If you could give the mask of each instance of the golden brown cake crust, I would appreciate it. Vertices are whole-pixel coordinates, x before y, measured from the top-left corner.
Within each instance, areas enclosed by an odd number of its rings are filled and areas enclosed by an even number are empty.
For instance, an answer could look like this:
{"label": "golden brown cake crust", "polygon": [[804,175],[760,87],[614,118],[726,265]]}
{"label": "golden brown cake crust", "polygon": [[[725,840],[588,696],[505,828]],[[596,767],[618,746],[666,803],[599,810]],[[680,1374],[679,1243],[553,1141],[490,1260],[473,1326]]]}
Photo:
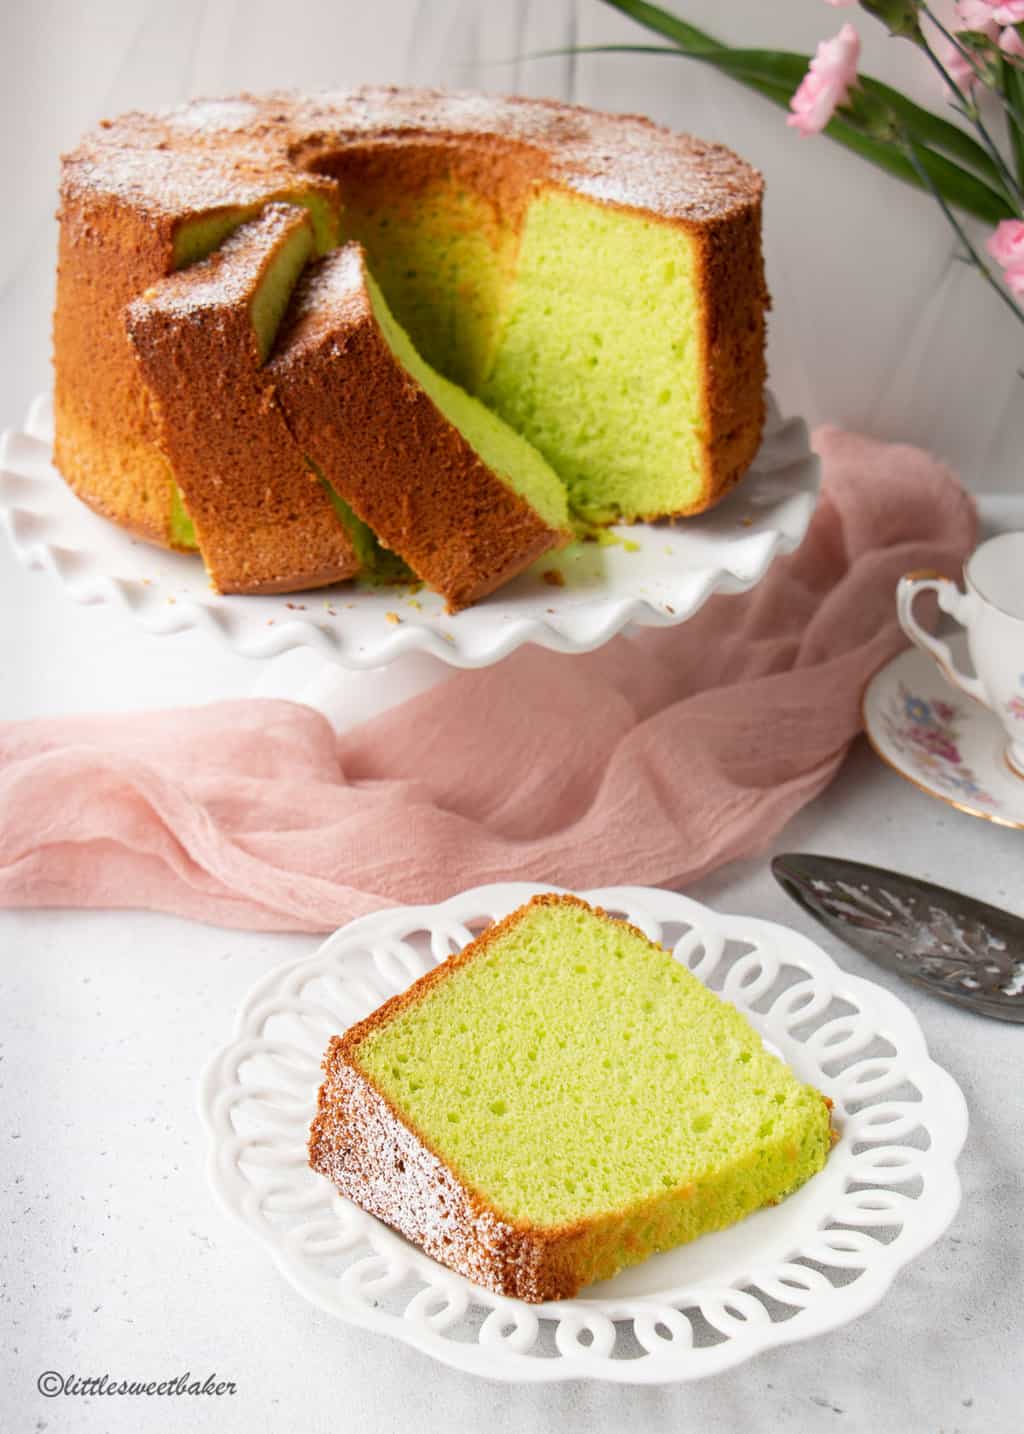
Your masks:
{"label": "golden brown cake crust", "polygon": [[55,464],[78,496],[96,510],[152,542],[173,548],[171,474],[159,441],[157,423],[125,327],[126,307],[149,286],[175,271],[175,236],[192,220],[243,210],[255,217],[264,204],[284,194],[315,193],[337,213],[337,187],[330,179],[296,173],[293,166],[200,148],[186,154],[159,135],[162,124],[137,115],[130,123],[106,124],[62,161],[57,297],[53,323]]}
{"label": "golden brown cake crust", "polygon": [[[355,1203],[406,1236],[436,1260],[497,1293],[535,1303],[572,1297],[588,1284],[612,1276],[622,1265],[621,1250],[644,1244],[659,1218],[657,1201],[555,1227],[540,1227],[508,1218],[466,1180],[408,1123],[359,1064],[358,1052],[364,1038],[422,1000],[456,970],[480,957],[538,906],[575,905],[648,940],[637,928],[571,895],[543,894],[487,929],[478,938],[330,1042],[322,1065],[325,1073],[308,1142],[309,1164]],[[699,1217],[697,1191],[690,1185],[677,1190],[679,1200],[693,1199],[695,1222]]]}
{"label": "golden brown cake crust", "polygon": [[703,495],[696,503],[676,516],[704,510],[725,498],[747,470],[760,447],[765,415],[765,316],[770,304],[761,261],[761,199],[759,194],[743,214],[712,222],[698,232],[700,287],[705,297],[701,343],[706,378],[705,423],[708,441]]}
{"label": "golden brown cake crust", "polygon": [[567,542],[572,534],[550,526],[487,466],[396,359],[380,332],[366,284],[365,257],[360,244],[350,243],[312,265],[299,282],[267,372],[292,433],[302,449],[361,519],[432,588],[444,595],[451,612],[475,602],[524,569],[540,555]]}
{"label": "golden brown cake crust", "polygon": [[355,575],[359,559],[325,492],[294,443],[277,407],[261,361],[250,309],[264,275],[287,242],[305,237],[311,253],[314,239],[308,210],[273,203],[255,220],[237,230],[213,256],[152,286],[128,306],[125,322],[158,417],[161,443],[187,506],[213,584],[223,593],[268,593],[324,585]]}
{"label": "golden brown cake crust", "polygon": [[123,329],[124,308],[147,287],[174,270],[176,235],[193,219],[246,210],[251,218],[264,203],[303,192],[316,195],[337,212],[348,175],[374,172],[409,191],[434,173],[451,173],[486,198],[499,223],[517,226],[529,198],[541,186],[564,188],[602,205],[628,209],[686,229],[698,241],[705,295],[701,341],[707,374],[704,490],[687,512],[708,507],[727,493],[756,453],[763,422],[763,316],[766,303],[760,247],[761,177],[727,149],[666,130],[641,117],[609,115],[551,101],[381,87],[346,94],[241,96],[190,104],[158,114],[131,113],[103,124],[63,161],[57,308],[54,320],[56,463],[75,491],[98,510],[153,541],[173,546],[171,484],[147,397]]}

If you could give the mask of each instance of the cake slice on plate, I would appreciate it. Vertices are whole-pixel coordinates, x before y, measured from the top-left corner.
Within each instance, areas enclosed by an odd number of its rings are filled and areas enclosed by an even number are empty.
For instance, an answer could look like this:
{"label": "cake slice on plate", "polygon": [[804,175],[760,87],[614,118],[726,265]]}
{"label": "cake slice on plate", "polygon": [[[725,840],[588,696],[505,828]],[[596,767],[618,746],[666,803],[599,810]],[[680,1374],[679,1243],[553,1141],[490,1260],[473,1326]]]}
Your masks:
{"label": "cake slice on plate", "polygon": [[489,594],[544,553],[563,545],[572,536],[565,487],[536,449],[476,399],[425,363],[393,316],[366,265],[362,246],[353,241],[310,266],[299,282],[267,371],[294,437],[312,465],[377,536],[456,611]]}
{"label": "cake slice on plate", "polygon": [[747,1019],[635,928],[573,897],[542,896],[515,912],[330,1044],[309,1146],[310,1163],[346,1196],[408,1237],[434,1258],[494,1291],[534,1302],[573,1296],[583,1287],[663,1250],[724,1227],[789,1194],[823,1167],[832,1141],[829,1102],[768,1052]]}
{"label": "cake slice on plate", "polygon": [[314,227],[307,207],[269,204],[258,218],[239,227],[212,256],[155,283],[127,308],[127,329],[158,417],[161,446],[185,509],[178,522],[190,521],[213,584],[222,593],[266,593],[326,585],[355,575],[363,568],[368,537],[350,515],[339,510],[295,444],[276,403],[263,366],[295,283],[315,248]]}

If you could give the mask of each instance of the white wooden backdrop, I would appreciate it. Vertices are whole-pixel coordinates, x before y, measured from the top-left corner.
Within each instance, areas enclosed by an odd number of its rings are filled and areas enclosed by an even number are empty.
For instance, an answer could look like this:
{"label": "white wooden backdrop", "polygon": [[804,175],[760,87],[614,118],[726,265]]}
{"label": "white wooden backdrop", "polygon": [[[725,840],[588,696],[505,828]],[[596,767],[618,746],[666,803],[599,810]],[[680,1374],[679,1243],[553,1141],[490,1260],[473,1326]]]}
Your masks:
{"label": "white wooden backdrop", "polygon": [[[613,110],[634,110],[734,147],[764,171],[768,186],[766,243],[769,280],[775,299],[770,342],[771,381],[786,409],[931,447],[950,461],[975,490],[1013,490],[1023,485],[1024,331],[956,258],[954,244],[931,203],[825,140],[800,140],[775,108],[698,65],[660,57],[596,56],[576,60],[527,58],[546,47],[650,38],[597,0],[174,0],[32,0],[31,5],[0,0],[0,173],[6,220],[0,229],[0,426],[18,422],[30,397],[47,384],[57,156],[101,116],[245,88],[351,86],[364,82],[439,84],[554,96]],[[808,49],[847,18],[856,19],[864,42],[864,68],[934,104],[943,100],[922,61],[859,11],[833,10],[817,0],[673,0],[679,13],[737,43]]]}

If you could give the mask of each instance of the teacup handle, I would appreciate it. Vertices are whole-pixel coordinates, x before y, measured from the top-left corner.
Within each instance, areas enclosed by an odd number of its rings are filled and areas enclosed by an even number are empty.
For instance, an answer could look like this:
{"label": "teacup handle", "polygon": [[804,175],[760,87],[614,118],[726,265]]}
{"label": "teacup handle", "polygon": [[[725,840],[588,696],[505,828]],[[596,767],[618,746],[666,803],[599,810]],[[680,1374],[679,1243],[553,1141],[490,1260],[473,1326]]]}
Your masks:
{"label": "teacup handle", "polygon": [[938,573],[926,570],[908,574],[900,579],[897,591],[898,619],[903,630],[914,643],[933,658],[950,681],[971,697],[988,706],[988,700],[981,682],[957,669],[949,646],[940,639],[926,632],[918,623],[913,612],[915,599],[924,591],[935,591],[940,609],[962,625],[967,626],[970,613],[970,602],[968,597],[960,592],[955,583]]}

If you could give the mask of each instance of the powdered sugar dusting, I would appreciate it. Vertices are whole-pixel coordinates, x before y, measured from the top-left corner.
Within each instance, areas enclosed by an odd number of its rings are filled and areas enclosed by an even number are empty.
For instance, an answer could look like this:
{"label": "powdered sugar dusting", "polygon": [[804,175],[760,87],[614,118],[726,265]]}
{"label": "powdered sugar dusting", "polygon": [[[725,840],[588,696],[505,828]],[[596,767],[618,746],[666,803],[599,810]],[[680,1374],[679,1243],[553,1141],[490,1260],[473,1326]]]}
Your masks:
{"label": "powdered sugar dusting", "polygon": [[165,140],[142,146],[97,145],[87,140],[65,164],[64,185],[70,193],[92,193],[99,197],[120,199],[145,214],[173,221],[201,213],[260,203],[287,189],[332,188],[331,182],[299,171],[283,160],[255,155],[243,148],[235,152],[216,148],[181,150]]}
{"label": "powdered sugar dusting", "polygon": [[231,309],[248,305],[267,262],[291,232],[305,225],[312,231],[307,211],[295,206],[272,204],[264,208],[259,217],[234,232],[208,259],[171,275],[143,293],[129,308],[130,323],[136,325],[152,314],[185,316],[215,309]]}
{"label": "powdered sugar dusting", "polygon": [[302,156],[327,153],[371,138],[466,138],[536,149],[539,163],[563,183],[599,201],[649,209],[665,217],[705,222],[741,213],[759,200],[762,186],[759,174],[727,149],[660,128],[642,117],[606,114],[544,100],[492,97],[475,93],[378,87],[306,98],[290,94],[199,100],[159,115],[130,114],[101,126],[65,163],[69,185],[128,197],[149,208],[168,209],[245,201],[259,185],[311,180]]}
{"label": "powdered sugar dusting", "polygon": [[350,242],[308,266],[297,285],[278,338],[271,366],[273,372],[282,373],[291,365],[303,362],[303,355],[327,338],[333,352],[338,353],[339,336],[372,313],[365,278],[365,260],[361,245]]}
{"label": "powdered sugar dusting", "polygon": [[544,1242],[509,1225],[470,1192],[449,1168],[402,1123],[379,1093],[353,1068],[341,1062],[334,1047],[327,1058],[328,1073],[310,1139],[310,1164],[343,1194],[423,1248],[427,1254],[471,1280],[498,1293],[533,1301],[544,1297],[538,1282],[538,1266]]}
{"label": "powdered sugar dusting", "polygon": [[236,132],[260,117],[260,107],[252,101],[240,98],[218,100],[198,100],[170,112],[167,117],[168,125],[177,132],[190,134],[221,134],[225,132]]}

